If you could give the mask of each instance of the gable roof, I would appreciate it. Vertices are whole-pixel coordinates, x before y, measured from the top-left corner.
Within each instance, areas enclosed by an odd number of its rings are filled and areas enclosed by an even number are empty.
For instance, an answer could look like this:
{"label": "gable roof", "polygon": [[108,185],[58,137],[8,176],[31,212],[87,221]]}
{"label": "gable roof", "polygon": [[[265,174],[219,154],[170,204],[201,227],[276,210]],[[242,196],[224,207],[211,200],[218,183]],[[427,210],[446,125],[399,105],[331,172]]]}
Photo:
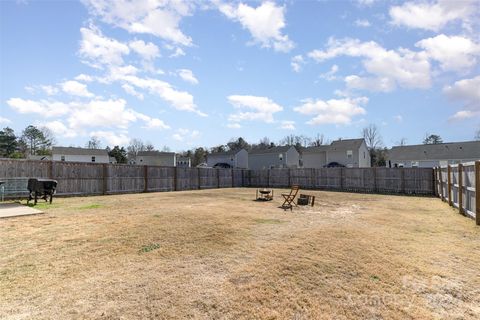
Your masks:
{"label": "gable roof", "polygon": [[402,146],[394,147],[388,151],[388,159],[393,160],[428,160],[471,159],[480,159],[480,141],[467,141],[461,142],[435,144]]}
{"label": "gable roof", "polygon": [[358,149],[362,144],[365,140],[362,138],[358,138],[360,139],[346,139],[336,140],[331,143],[330,147],[330,151],[349,150]]}
{"label": "gable roof", "polygon": [[235,155],[239,153],[239,152],[243,150],[247,151],[244,149],[240,149],[238,150],[231,150],[223,152],[219,152],[209,153],[208,156],[224,156]]}
{"label": "gable roof", "polygon": [[173,156],[176,154],[173,152],[169,152],[151,151],[139,151],[137,154],[137,156]]}
{"label": "gable roof", "polygon": [[77,155],[98,156],[108,156],[108,153],[106,149],[91,149],[87,148],[69,147],[63,147],[55,146],[53,147],[52,148],[52,154],[69,155]]}
{"label": "gable roof", "polygon": [[249,156],[251,153],[252,155],[261,154],[267,154],[282,153],[287,152],[290,148],[294,148],[295,150],[297,149],[293,146],[277,146],[279,147],[275,147],[267,149],[262,149],[252,150],[249,152]]}
{"label": "gable roof", "polygon": [[330,146],[331,145],[320,145],[322,146],[317,146],[304,148],[300,151],[303,153],[313,153],[326,152],[329,150]]}

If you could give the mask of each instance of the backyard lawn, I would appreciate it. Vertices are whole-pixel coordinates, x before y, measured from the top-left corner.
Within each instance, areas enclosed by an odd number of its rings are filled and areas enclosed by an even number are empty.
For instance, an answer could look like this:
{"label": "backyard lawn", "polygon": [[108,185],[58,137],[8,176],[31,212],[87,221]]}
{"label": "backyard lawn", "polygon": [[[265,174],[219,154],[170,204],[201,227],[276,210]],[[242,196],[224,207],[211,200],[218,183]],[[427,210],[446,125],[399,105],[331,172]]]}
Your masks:
{"label": "backyard lawn", "polygon": [[379,319],[437,318],[480,319],[480,227],[437,198],[373,195],[314,191],[305,192],[316,195],[315,207],[296,208],[291,212],[280,209],[282,190],[275,190],[275,200],[268,202],[254,202],[255,189],[242,188],[73,198],[55,198],[52,205],[37,205],[46,213],[41,215],[0,219],[0,319],[185,319],[345,319],[360,318]]}

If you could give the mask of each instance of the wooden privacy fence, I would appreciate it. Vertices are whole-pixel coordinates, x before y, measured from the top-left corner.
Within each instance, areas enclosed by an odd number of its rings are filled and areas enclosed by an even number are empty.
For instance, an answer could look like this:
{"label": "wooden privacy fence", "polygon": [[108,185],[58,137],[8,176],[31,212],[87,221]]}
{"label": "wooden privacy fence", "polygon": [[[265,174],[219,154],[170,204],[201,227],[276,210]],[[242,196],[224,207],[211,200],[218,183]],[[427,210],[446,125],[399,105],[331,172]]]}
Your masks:
{"label": "wooden privacy fence", "polygon": [[6,197],[22,197],[27,195],[26,187],[28,178],[50,178],[58,180],[57,195],[89,195],[146,192],[191,190],[213,188],[242,187],[251,187],[288,188],[293,184],[298,184],[305,189],[315,189],[394,194],[433,195],[435,191],[433,169],[423,168],[333,168],[311,169],[276,169],[256,170],[234,169],[191,168],[88,163],[0,159],[0,180],[6,180]]}
{"label": "wooden privacy fence", "polygon": [[467,163],[433,168],[436,179],[435,193],[444,201],[448,202],[450,206],[458,208],[459,212],[476,220],[476,224],[480,226],[480,161]]}

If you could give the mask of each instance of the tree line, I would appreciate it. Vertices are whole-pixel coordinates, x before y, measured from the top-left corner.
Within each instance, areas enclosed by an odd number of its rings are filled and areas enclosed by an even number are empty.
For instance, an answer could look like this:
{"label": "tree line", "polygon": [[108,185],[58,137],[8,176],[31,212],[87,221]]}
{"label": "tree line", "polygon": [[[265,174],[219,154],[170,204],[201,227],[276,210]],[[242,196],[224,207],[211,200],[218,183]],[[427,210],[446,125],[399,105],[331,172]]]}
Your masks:
{"label": "tree line", "polygon": [[[294,146],[300,150],[307,147],[330,144],[331,140],[326,138],[323,134],[318,133],[313,137],[302,135],[288,135],[276,142],[272,141],[267,137],[262,138],[256,143],[250,143],[241,137],[231,139],[227,143],[211,147],[198,147],[177,153],[181,156],[189,157],[193,166],[206,162],[207,155],[213,153],[244,149],[248,151],[267,149],[278,146]],[[7,158],[26,158],[30,155],[51,155],[51,147],[56,144],[55,136],[49,128],[29,125],[17,136],[12,128],[7,127],[0,131],[0,157]],[[362,129],[361,135],[365,140],[370,153],[372,166],[385,166],[386,162],[387,149],[384,144],[379,129],[376,125],[372,124]],[[109,156],[116,158],[117,163],[127,163],[134,160],[140,151],[157,151],[153,143],[136,138],[132,138],[127,146],[105,146]],[[427,133],[423,140],[423,144],[436,144],[444,142],[439,135]],[[86,148],[97,149],[104,149],[99,137],[92,136],[85,145]],[[402,138],[395,144],[401,146],[406,145],[406,139]],[[170,152],[170,147],[165,146],[159,151]],[[476,134],[475,139],[480,140],[480,129]]]}

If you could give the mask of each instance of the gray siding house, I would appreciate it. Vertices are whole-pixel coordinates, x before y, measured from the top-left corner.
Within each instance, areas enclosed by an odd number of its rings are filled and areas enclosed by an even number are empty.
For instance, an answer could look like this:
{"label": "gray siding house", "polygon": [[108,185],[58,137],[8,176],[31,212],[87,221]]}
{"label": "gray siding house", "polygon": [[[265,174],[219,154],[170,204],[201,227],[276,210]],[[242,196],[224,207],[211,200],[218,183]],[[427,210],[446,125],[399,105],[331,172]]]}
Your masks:
{"label": "gray siding house", "polygon": [[480,141],[468,141],[464,142],[447,143],[435,144],[418,145],[402,146],[398,146],[394,147],[388,151],[387,159],[387,167],[418,167],[431,168],[437,166],[444,166],[450,164],[454,164],[480,160]]}
{"label": "gray siding house", "polygon": [[149,165],[164,166],[175,167],[176,163],[176,154],[172,152],[148,151],[139,151],[136,158],[135,164],[140,165]]}
{"label": "gray siding house", "polygon": [[302,160],[303,168],[321,168],[333,162],[336,162],[347,167],[358,168],[367,167],[371,167],[371,159],[364,139],[343,139],[334,141],[329,145],[324,145],[316,147],[310,147],[302,150]]}
{"label": "gray siding house", "polygon": [[275,147],[264,150],[254,150],[250,151],[248,155],[248,159],[249,169],[259,169],[282,168],[298,168],[299,166],[300,154],[294,146],[281,146],[279,147]]}
{"label": "gray siding house", "polygon": [[52,147],[52,160],[57,161],[78,162],[101,163],[109,163],[109,156],[107,150],[103,149],[90,149],[86,148],[66,147]]}
{"label": "gray siding house", "polygon": [[219,163],[224,163],[228,164],[233,168],[238,168],[247,169],[249,162],[249,157],[248,152],[244,149],[239,150],[233,150],[225,152],[216,153],[212,153],[207,155],[207,166],[212,167]]}

